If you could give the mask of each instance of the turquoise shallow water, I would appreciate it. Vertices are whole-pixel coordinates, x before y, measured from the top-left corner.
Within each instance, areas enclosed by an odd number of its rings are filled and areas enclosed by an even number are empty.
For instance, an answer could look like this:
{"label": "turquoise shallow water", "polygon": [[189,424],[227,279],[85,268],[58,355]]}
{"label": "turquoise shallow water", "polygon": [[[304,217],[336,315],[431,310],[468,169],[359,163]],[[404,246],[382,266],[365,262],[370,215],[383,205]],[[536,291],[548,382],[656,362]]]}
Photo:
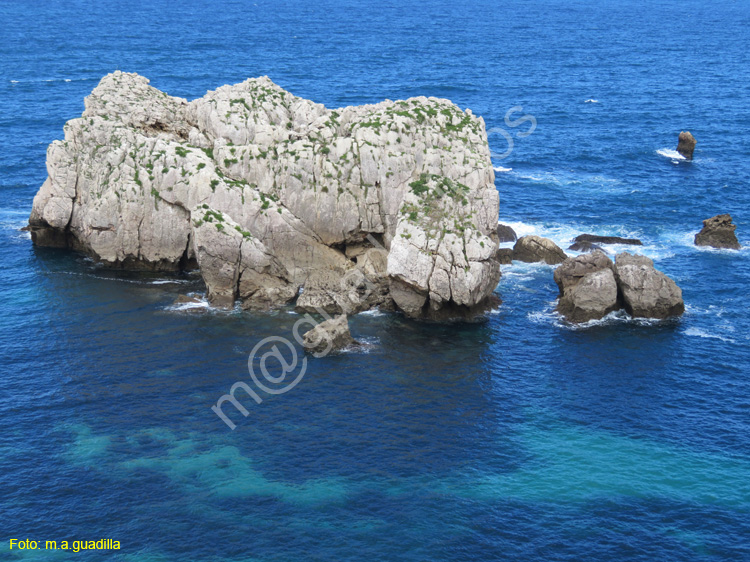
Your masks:
{"label": "turquoise shallow water", "polygon": [[[0,50],[0,281],[0,560],[85,560],[233,562],[310,560],[741,561],[750,559],[750,412],[748,291],[750,254],[695,249],[690,243],[702,220],[719,212],[733,213],[741,242],[749,245],[750,7],[744,2],[487,2],[275,3],[259,2],[179,3],[1,3],[3,27]],[[281,86],[332,107],[419,95],[447,97],[514,135],[513,153],[495,161],[502,219],[521,233],[539,233],[564,244],[580,232],[641,237],[647,254],[682,287],[688,310],[680,320],[657,323],[618,318],[572,330],[551,313],[556,290],[547,265],[505,266],[498,290],[505,304],[483,325],[425,326],[394,315],[361,315],[351,320],[353,335],[369,344],[368,352],[309,360],[307,374],[293,391],[252,403],[232,433],[209,408],[236,380],[247,380],[247,354],[268,335],[290,337],[297,316],[286,310],[268,315],[209,312],[198,316],[170,306],[177,294],[203,289],[192,276],[159,277],[109,272],[72,253],[34,248],[21,228],[45,174],[44,152],[102,75],[117,68],[142,73],[171,94],[194,98],[221,84],[267,74]],[[113,538],[124,545],[119,553],[10,552],[10,538],[73,540]],[[695,159],[690,165],[670,157],[678,132],[687,128],[699,139]],[[504,123],[505,112],[518,105],[539,124],[526,138]],[[508,147],[501,133],[489,138],[498,155]]]}

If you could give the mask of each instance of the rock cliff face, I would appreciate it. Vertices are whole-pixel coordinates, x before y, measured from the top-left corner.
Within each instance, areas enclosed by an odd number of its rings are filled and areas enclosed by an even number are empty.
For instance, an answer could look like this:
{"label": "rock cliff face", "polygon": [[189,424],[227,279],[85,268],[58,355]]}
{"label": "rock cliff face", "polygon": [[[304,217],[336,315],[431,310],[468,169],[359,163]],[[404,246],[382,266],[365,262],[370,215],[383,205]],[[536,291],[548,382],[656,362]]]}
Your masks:
{"label": "rock cliff face", "polygon": [[[334,110],[290,94],[265,77],[221,87],[192,102],[166,95],[139,75],[116,72],[104,77],[85,102],[84,115],[65,124],[65,140],[52,142],[47,155],[48,177],[34,200],[29,224],[35,244],[72,247],[114,267],[172,270],[193,264],[200,267],[212,304],[230,306],[238,299],[248,308],[274,306],[292,300],[303,286],[310,305],[328,299],[331,312],[347,312],[393,302],[410,317],[469,315],[487,305],[500,276],[496,259],[498,199],[483,120],[445,100],[423,97]],[[365,305],[348,305],[364,295]]]}

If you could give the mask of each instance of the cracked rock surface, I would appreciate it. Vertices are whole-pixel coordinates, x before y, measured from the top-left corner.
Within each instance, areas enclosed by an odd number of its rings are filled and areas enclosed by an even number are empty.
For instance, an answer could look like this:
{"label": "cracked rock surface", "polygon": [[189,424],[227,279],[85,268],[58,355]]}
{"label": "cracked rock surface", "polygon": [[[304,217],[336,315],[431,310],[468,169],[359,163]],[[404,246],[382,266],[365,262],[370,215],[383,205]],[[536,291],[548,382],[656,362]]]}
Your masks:
{"label": "cracked rock surface", "polygon": [[64,126],[65,139],[52,142],[47,153],[48,176],[35,198],[29,224],[35,244],[72,247],[114,267],[172,271],[193,263],[200,268],[212,304],[231,307],[238,298],[245,308],[267,308],[291,301],[304,289],[301,308],[306,311],[320,304],[332,312],[354,313],[375,306],[397,307],[412,318],[468,317],[491,301],[500,273],[496,258],[498,203],[484,121],[446,100],[422,97],[333,110],[290,94],[265,77],[221,87],[192,102],[162,93],[140,75],[117,72],[105,76],[85,101],[85,112]]}

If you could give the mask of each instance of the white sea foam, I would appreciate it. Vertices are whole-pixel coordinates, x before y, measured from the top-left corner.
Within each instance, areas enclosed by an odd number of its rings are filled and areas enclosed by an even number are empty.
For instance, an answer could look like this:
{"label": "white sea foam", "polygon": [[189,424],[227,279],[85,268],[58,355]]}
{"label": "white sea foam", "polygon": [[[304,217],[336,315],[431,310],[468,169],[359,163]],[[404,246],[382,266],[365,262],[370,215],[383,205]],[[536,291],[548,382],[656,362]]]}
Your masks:
{"label": "white sea foam", "polygon": [[585,99],[585,103],[599,103],[598,100],[591,98],[586,100]]}
{"label": "white sea foam", "polygon": [[729,343],[736,343],[734,339],[725,337],[707,332],[699,328],[691,327],[686,329],[684,333],[688,336],[704,338],[709,339],[717,339]]}
{"label": "white sea foam", "polygon": [[[507,282],[520,283],[533,280],[534,277],[528,269],[525,271],[519,271],[519,267],[512,265],[505,265],[501,266],[502,272],[501,282]],[[525,265],[536,265],[534,264],[526,264],[522,262],[518,262],[518,265],[522,267]]]}
{"label": "white sea foam", "polygon": [[149,284],[154,285],[177,284],[183,284],[192,282],[189,280],[167,279],[159,279],[161,280],[156,280],[149,282]]}
{"label": "white sea foam", "polygon": [[379,339],[374,337],[357,338],[360,345],[356,345],[348,346],[341,350],[340,353],[349,354],[368,354],[380,344]]}
{"label": "white sea foam", "polygon": [[538,225],[531,224],[518,221],[506,221],[501,219],[498,224],[504,224],[511,227],[516,233],[518,237],[519,237],[531,234],[536,234],[538,230]]}
{"label": "white sea foam", "polygon": [[500,166],[495,166],[497,167],[493,167],[494,171],[499,172],[508,172],[512,171],[512,168],[507,168]]}
{"label": "white sea foam", "polygon": [[[32,239],[30,232],[26,231],[18,231],[9,237],[13,243],[26,243]],[[13,229],[16,230],[18,229]]]}
{"label": "white sea foam", "polygon": [[699,246],[694,244],[694,239],[695,233],[689,233],[689,241],[684,244],[694,250],[700,252],[723,254],[733,256],[740,254],[747,254],[750,250],[750,246],[742,241],[740,241],[741,246],[740,250],[736,250],[724,248],[716,248],[708,246]]}
{"label": "white sea foam", "polygon": [[364,311],[360,313],[359,314],[359,315],[368,316],[379,317],[387,315],[379,309],[372,309],[370,310]]}
{"label": "white sea foam", "polygon": [[701,308],[690,303],[686,303],[686,314],[703,315],[710,316],[718,318],[722,318],[727,312],[725,307],[718,305],[712,304],[705,308]]}
{"label": "white sea foam", "polygon": [[552,324],[563,328],[562,317],[552,309],[549,308],[541,311],[528,312],[527,317],[532,323],[541,324]]}
{"label": "white sea foam", "polygon": [[0,209],[0,229],[4,230],[15,231],[11,236],[12,239],[18,241],[27,241],[31,239],[31,232],[20,230],[28,224],[28,213],[14,210]]}
{"label": "white sea foam", "polygon": [[675,150],[673,149],[663,148],[656,151],[658,155],[674,160],[685,160],[685,157]]}
{"label": "white sea foam", "polygon": [[[625,238],[637,238],[643,240],[643,245],[615,244],[601,244],[602,250],[612,258],[618,253],[625,252],[643,254],[656,262],[675,256],[678,251],[682,253],[681,246],[696,248],[692,242],[694,234],[676,231],[663,233],[654,239],[646,238],[640,231],[630,230],[618,225],[594,226],[542,222],[538,223],[527,223],[519,221],[510,221],[501,219],[498,223],[510,226],[516,233],[519,238],[531,234],[551,239],[569,255],[578,255],[579,253],[568,249],[576,236],[585,233],[606,236],[617,236]],[[499,247],[512,247],[514,243],[502,243]],[[731,250],[712,250],[722,252],[731,252]]]}
{"label": "white sea foam", "polygon": [[[70,271],[61,271],[56,274],[78,277],[83,277],[105,281],[126,283],[144,286],[153,285],[182,284],[188,284],[194,282],[188,279],[159,279],[155,280],[141,279],[130,279],[113,276],[96,274],[97,273],[85,273]],[[91,263],[94,261],[89,257],[83,257],[82,261]],[[98,266],[100,264],[94,264]]]}
{"label": "white sea foam", "polygon": [[67,83],[75,81],[90,81],[97,80],[101,79],[97,77],[80,77],[75,79],[67,78],[61,78],[39,79],[34,79],[19,81],[21,80],[10,80],[10,83],[15,84],[22,83],[42,83],[65,82]]}
{"label": "white sea foam", "polygon": [[574,331],[585,330],[600,327],[622,324],[627,324],[646,327],[657,325],[665,321],[664,320],[648,318],[635,318],[631,316],[623,310],[613,311],[602,318],[581,323],[575,323],[569,322],[561,315],[554,310],[556,301],[550,304],[545,310],[528,313],[527,317],[532,323],[547,324],[551,324],[558,328]]}
{"label": "white sea foam", "polygon": [[203,309],[209,309],[210,305],[208,301],[205,296],[199,295],[189,295],[199,299],[197,302],[191,302],[168,305],[164,310],[173,311],[185,311]]}
{"label": "white sea foam", "polygon": [[108,281],[114,281],[142,285],[156,285],[179,284],[186,284],[192,282],[189,280],[167,279],[150,280],[132,279],[128,279],[97,275],[90,275],[90,277]]}
{"label": "white sea foam", "polygon": [[530,181],[540,182],[544,181],[557,182],[557,178],[553,175],[548,173],[537,173],[536,175],[532,174],[516,174],[521,179],[532,180]]}
{"label": "white sea foam", "polygon": [[511,171],[510,175],[520,180],[547,184],[563,188],[584,190],[588,193],[593,189],[606,192],[625,192],[631,187],[618,179],[605,176],[601,174],[591,174],[567,170],[529,170],[527,171]]}

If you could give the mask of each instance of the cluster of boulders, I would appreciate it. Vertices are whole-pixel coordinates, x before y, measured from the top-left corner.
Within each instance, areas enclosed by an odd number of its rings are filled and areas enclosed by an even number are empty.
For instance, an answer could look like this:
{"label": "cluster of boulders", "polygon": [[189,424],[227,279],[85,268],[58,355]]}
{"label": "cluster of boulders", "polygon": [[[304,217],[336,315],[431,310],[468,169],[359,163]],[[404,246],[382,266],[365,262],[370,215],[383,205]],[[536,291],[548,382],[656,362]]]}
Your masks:
{"label": "cluster of boulders", "polygon": [[[500,224],[498,228],[498,236],[507,241],[515,241],[513,248],[500,248],[497,253],[498,262],[508,264],[514,260],[532,263],[539,262],[558,266],[553,275],[559,289],[557,311],[569,321],[579,323],[602,318],[611,312],[622,309],[634,317],[662,319],[682,314],[685,308],[681,290],[674,281],[655,268],[652,260],[644,256],[625,252],[617,255],[614,263],[602,250],[601,245],[611,244],[641,246],[640,239],[583,234],[576,237],[568,249],[582,253],[577,257],[568,257],[563,250],[550,239],[532,235],[517,238],[509,226]],[[695,245],[726,249],[740,249],[731,216],[724,213],[703,221],[703,228],[695,237]]]}
{"label": "cluster of boulders", "polygon": [[615,262],[599,250],[576,257],[567,259],[554,271],[554,279],[560,291],[557,311],[570,321],[578,323],[602,318],[615,310],[624,309],[633,317],[664,319],[684,313],[684,303],[681,290],[674,281],[655,268],[651,259],[641,255],[633,255],[628,252],[617,254]]}
{"label": "cluster of boulders", "polygon": [[[509,264],[514,260],[530,263],[543,262],[550,265],[560,264],[568,257],[564,250],[557,245],[552,240],[535,235],[529,235],[518,238],[512,227],[500,223],[497,228],[497,232],[500,243],[505,242],[515,242],[514,248],[498,248],[495,258],[502,264]],[[589,234],[581,234],[574,239],[568,250],[579,252],[589,252],[602,249],[601,245],[613,244],[624,245],[642,245],[641,240],[633,238],[626,238],[614,236],[604,236]]]}
{"label": "cluster of boulders", "polygon": [[509,242],[515,242],[514,248],[499,248],[496,252],[496,260],[501,264],[510,264],[513,260],[531,263],[542,262],[552,265],[562,262],[567,256],[552,240],[534,235],[529,235],[518,238],[512,227],[504,224],[498,224],[496,233],[500,243]]}
{"label": "cluster of boulders", "polygon": [[[652,260],[645,256],[625,252],[617,254],[614,263],[600,247],[609,244],[641,246],[643,241],[635,238],[583,234],[576,237],[569,249],[582,254],[571,258],[552,240],[534,235],[529,235],[518,238],[509,226],[500,224],[498,228],[498,236],[502,232],[506,241],[515,241],[513,248],[500,248],[497,253],[499,262],[509,264],[514,260],[532,263],[538,262],[560,266],[555,269],[554,278],[559,288],[559,298],[556,310],[569,321],[579,323],[602,318],[613,311],[624,310],[634,317],[662,319],[682,314],[685,308],[681,290],[673,280],[655,268]],[[739,248],[731,218],[726,214],[704,221],[704,228],[696,237],[696,244],[725,248]]]}
{"label": "cluster of boulders", "polygon": [[[496,257],[501,264],[508,264],[514,260],[532,263],[543,262],[551,265],[562,263],[567,257],[564,251],[551,240],[534,235],[530,235],[517,238],[515,231],[508,225],[498,224],[497,233],[500,243],[507,242],[516,242],[513,248],[499,248]],[[720,214],[703,221],[703,228],[695,237],[694,243],[699,246],[705,246],[721,249],[729,249],[740,250],[741,246],[735,233],[736,227],[731,216],[727,214]],[[605,236],[589,234],[582,234],[575,237],[568,250],[583,253],[603,249],[601,245],[626,245],[643,246],[641,239],[612,236]]]}

